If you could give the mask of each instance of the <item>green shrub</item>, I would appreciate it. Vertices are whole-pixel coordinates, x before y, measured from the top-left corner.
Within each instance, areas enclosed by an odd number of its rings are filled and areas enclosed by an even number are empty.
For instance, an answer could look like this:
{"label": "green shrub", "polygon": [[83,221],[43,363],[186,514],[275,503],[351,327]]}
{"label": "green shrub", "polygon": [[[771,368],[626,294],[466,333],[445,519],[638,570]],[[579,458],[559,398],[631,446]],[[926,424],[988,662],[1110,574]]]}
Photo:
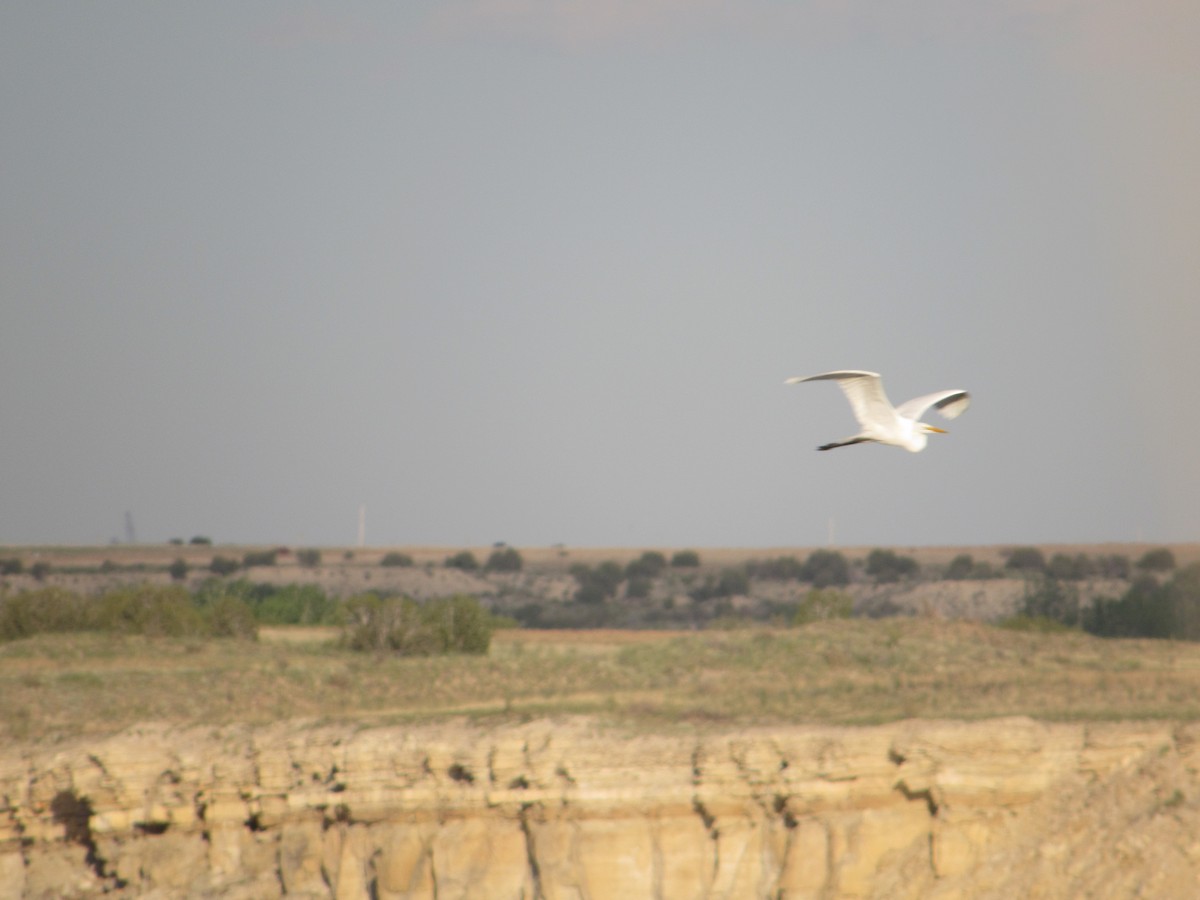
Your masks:
{"label": "green shrub", "polygon": [[33,563],[30,569],[30,573],[36,581],[43,581],[51,571],[51,565],[48,561],[40,560]]}
{"label": "green shrub", "polygon": [[319,586],[310,584],[290,584],[277,587],[268,585],[258,586],[257,596],[248,601],[256,619],[263,624],[284,624],[307,625],[332,624],[337,621],[338,603],[329,597]]}
{"label": "green shrub", "polygon": [[670,566],[677,568],[692,568],[699,567],[700,563],[700,557],[698,553],[692,550],[681,550],[674,553],[671,559]]}
{"label": "green shrub", "polygon": [[1097,557],[1095,561],[1096,573],[1102,577],[1125,580],[1129,578],[1131,569],[1128,557],[1120,554],[1109,554]]}
{"label": "green shrub", "polygon": [[1075,587],[1049,577],[1043,577],[1033,582],[1027,582],[1027,591],[1023,603],[1022,614],[1031,619],[1052,619],[1070,627],[1074,627],[1080,624],[1080,605],[1078,591]]}
{"label": "green shrub", "polygon": [[296,556],[298,563],[302,566],[310,568],[317,567],[321,561],[321,553],[319,549],[311,548],[297,550]]}
{"label": "green shrub", "polygon": [[207,633],[213,637],[258,640],[258,623],[253,612],[244,600],[232,594],[223,594],[206,608],[203,615],[207,628]]}
{"label": "green shrub", "polygon": [[209,537],[197,535],[190,539],[189,543],[193,545],[208,546],[212,546],[212,541]]}
{"label": "green shrub", "polygon": [[1002,572],[986,561],[977,561],[974,566],[971,573],[971,578],[977,580],[984,580],[1002,577]]}
{"label": "green shrub", "polygon": [[1096,601],[1083,617],[1084,630],[1103,636],[1169,638],[1200,641],[1200,564],[1193,564],[1180,570],[1168,582],[1161,584],[1149,574],[1137,579],[1120,599],[1101,599]]}
{"label": "green shrub", "polygon": [[476,558],[472,552],[464,550],[447,558],[444,562],[445,568],[453,568],[465,571],[475,571],[479,569],[479,564]]}
{"label": "green shrub", "polygon": [[839,551],[817,550],[810,555],[803,568],[803,580],[812,583],[815,588],[822,588],[837,585],[846,585],[849,581],[849,563]]}
{"label": "green shrub", "polygon": [[489,648],[492,630],[491,617],[475,598],[463,595],[427,601],[421,608],[421,619],[437,639],[437,648],[441,653],[464,654],[485,654]]}
{"label": "green shrub", "polygon": [[891,550],[883,549],[873,549],[868,556],[865,569],[867,575],[871,576],[877,583],[894,583],[913,575],[917,572],[919,567],[917,561],[911,557],[901,556]]}
{"label": "green shrub", "polygon": [[654,579],[667,567],[667,559],[662,553],[655,551],[645,551],[639,558],[628,563],[625,569],[625,575],[627,579],[641,578]]}
{"label": "green shrub", "polygon": [[16,640],[47,632],[63,632],[84,630],[89,627],[87,602],[77,595],[62,588],[44,588],[33,591],[26,591],[19,594],[0,596],[0,640],[7,641]]}
{"label": "green shrub", "polygon": [[752,577],[779,581],[802,580],[804,575],[804,565],[794,556],[781,556],[776,558],[763,561],[751,561],[746,564],[747,573]]}
{"label": "green shrub", "polygon": [[634,575],[627,578],[625,594],[626,598],[633,599],[645,599],[651,595],[653,587],[653,579],[645,575]]}
{"label": "green shrub", "polygon": [[497,572],[517,572],[521,570],[523,565],[523,560],[520,553],[514,548],[507,547],[494,550],[490,555],[484,567],[486,571]]}
{"label": "green shrub", "polygon": [[570,574],[577,580],[578,588],[574,597],[577,602],[592,604],[602,603],[615,596],[624,577],[623,569],[615,561],[604,561],[594,568],[582,563],[571,565]]}
{"label": "green shrub", "polygon": [[950,580],[965,580],[971,578],[975,564],[973,558],[970,554],[959,554],[953,558],[948,565],[944,574],[944,578]]}
{"label": "green shrub", "polygon": [[1046,564],[1046,573],[1049,577],[1064,580],[1080,580],[1090,577],[1095,571],[1095,566],[1090,558],[1085,554],[1080,553],[1074,556],[1061,553],[1055,553]]}
{"label": "green shrub", "polygon": [[1173,619],[1169,595],[1153,578],[1143,577],[1133,583],[1120,598],[1097,598],[1083,616],[1083,626],[1086,631],[1104,637],[1143,637],[1166,638],[1172,635]]}
{"label": "green shrub", "polygon": [[808,592],[797,608],[793,618],[793,625],[803,625],[812,622],[838,618],[850,618],[853,612],[853,598],[847,593],[827,588],[823,589],[815,588]]}
{"label": "green shrub", "polygon": [[140,585],[117,589],[104,594],[95,601],[93,613],[96,630],[120,633],[175,637],[208,633],[204,621],[187,592],[179,586],[161,587],[150,585]]}
{"label": "green shrub", "polygon": [[264,551],[252,551],[244,554],[242,563],[245,568],[249,568],[257,566],[276,566],[278,550],[266,550]]}
{"label": "green shrub", "polygon": [[180,558],[174,561],[168,569],[169,574],[173,581],[182,581],[186,579],[189,570],[187,562],[184,559]]}
{"label": "green shrub", "polygon": [[718,596],[727,597],[745,595],[749,594],[750,584],[749,578],[744,568],[740,567],[730,567],[722,570],[717,581]]}
{"label": "green shrub", "polygon": [[234,559],[216,554],[211,560],[209,566],[210,571],[216,575],[221,576],[229,575],[237,571],[240,567],[239,563]]}
{"label": "green shrub", "polygon": [[1046,565],[1044,556],[1038,548],[1030,546],[1013,548],[1008,553],[1005,567],[1011,570],[1022,572],[1040,573],[1045,571]]}
{"label": "green shrub", "polygon": [[1173,631],[1173,636],[1182,639],[1195,641],[1200,639],[1200,563],[1188,566],[1176,572],[1174,576],[1164,587],[1171,610]]}
{"label": "green shrub", "polygon": [[744,568],[740,567],[724,568],[717,577],[707,577],[704,582],[688,593],[694,601],[699,602],[718,598],[724,599],[749,593],[749,579]]}
{"label": "green shrub", "polygon": [[7,575],[18,575],[22,573],[24,568],[21,558],[10,558],[0,559],[0,576]]}
{"label": "green shrub", "polygon": [[1136,567],[1145,572],[1165,572],[1174,569],[1176,564],[1173,552],[1167,548],[1160,548],[1148,551],[1136,562]]}
{"label": "green shrub", "polygon": [[394,652],[403,655],[429,655],[439,653],[459,653],[482,654],[488,651],[493,624],[490,616],[474,598],[461,595],[429,601],[422,605],[408,598],[381,598],[374,594],[364,594],[347,599],[344,610],[343,643],[350,648],[357,650]]}

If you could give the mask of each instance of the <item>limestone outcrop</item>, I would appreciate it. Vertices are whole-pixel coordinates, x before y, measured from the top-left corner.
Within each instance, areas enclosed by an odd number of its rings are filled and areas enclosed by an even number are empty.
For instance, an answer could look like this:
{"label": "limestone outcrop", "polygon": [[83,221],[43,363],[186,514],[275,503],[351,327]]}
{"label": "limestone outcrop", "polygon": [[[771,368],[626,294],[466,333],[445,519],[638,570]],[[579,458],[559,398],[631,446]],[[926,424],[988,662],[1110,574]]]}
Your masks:
{"label": "limestone outcrop", "polygon": [[864,728],[806,727],[645,734],[580,719],[482,727],[465,723],[367,728],[292,722],[269,728],[172,728],[146,725],[100,740],[0,749],[0,898],[82,897],[543,898],[896,898],[1200,896],[1200,726],[1159,723],[1045,724],[1021,718],[972,722],[911,721]]}

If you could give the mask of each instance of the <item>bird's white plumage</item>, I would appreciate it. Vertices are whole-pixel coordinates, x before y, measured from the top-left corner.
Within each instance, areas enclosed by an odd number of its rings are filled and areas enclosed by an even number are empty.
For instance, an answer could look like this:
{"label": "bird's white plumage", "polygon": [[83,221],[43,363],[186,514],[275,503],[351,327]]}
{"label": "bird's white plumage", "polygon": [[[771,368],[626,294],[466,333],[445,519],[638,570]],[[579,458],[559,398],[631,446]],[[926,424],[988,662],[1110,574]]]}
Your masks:
{"label": "bird's white plumage", "polygon": [[818,448],[822,450],[868,441],[903,447],[911,452],[918,452],[926,446],[928,434],[942,431],[919,420],[931,407],[948,419],[957,418],[970,404],[970,395],[964,390],[945,390],[918,397],[893,407],[883,390],[881,376],[877,373],[861,370],[837,370],[810,376],[800,376],[787,379],[784,383],[791,384],[822,380],[835,380],[848,400],[862,430],[859,434]]}

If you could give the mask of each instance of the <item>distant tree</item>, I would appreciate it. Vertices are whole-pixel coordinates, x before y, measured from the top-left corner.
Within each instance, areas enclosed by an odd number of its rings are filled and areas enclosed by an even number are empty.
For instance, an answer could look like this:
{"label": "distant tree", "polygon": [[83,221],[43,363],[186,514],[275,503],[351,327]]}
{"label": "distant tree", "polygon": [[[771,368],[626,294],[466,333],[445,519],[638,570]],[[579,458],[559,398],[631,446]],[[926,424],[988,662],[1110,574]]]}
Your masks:
{"label": "distant tree", "polygon": [[1042,577],[1036,581],[1035,586],[1027,590],[1022,609],[1023,615],[1031,619],[1049,619],[1071,627],[1080,625],[1080,603],[1077,589],[1058,580],[1048,577]]}
{"label": "distant tree", "polygon": [[209,537],[199,535],[191,537],[189,543],[193,545],[201,545],[208,546],[212,544],[212,541]]}
{"label": "distant tree", "polygon": [[182,538],[175,537],[170,539],[168,543],[173,546],[181,546],[184,542]]}
{"label": "distant tree", "polygon": [[577,563],[571,567],[570,574],[576,579],[578,586],[575,596],[576,601],[589,604],[599,604],[615,596],[625,574],[620,565],[613,561],[606,561],[593,568],[583,563]]}
{"label": "distant tree", "polygon": [[464,550],[447,558],[444,562],[445,568],[453,568],[465,571],[475,571],[479,569],[479,564],[474,554],[470,551]]}
{"label": "distant tree", "polygon": [[752,560],[746,564],[747,574],[751,577],[777,581],[802,580],[804,573],[804,566],[795,556],[787,555],[761,561]]}
{"label": "distant tree", "polygon": [[319,566],[321,561],[321,553],[319,549],[313,548],[300,549],[296,553],[296,559],[301,566],[312,568]]}
{"label": "distant tree", "polygon": [[1085,554],[1078,554],[1073,557],[1062,553],[1055,553],[1046,564],[1046,574],[1050,577],[1065,580],[1080,580],[1088,577],[1095,572],[1095,567],[1091,559]]}
{"label": "distant tree", "polygon": [[893,583],[916,573],[919,567],[917,562],[913,557],[901,556],[891,550],[883,549],[873,549],[868,556],[866,564],[866,574],[870,576],[878,583]]}
{"label": "distant tree", "polygon": [[1131,571],[1128,557],[1120,554],[1110,554],[1097,557],[1095,563],[1096,572],[1100,577],[1118,579],[1128,579]]}
{"label": "distant tree", "polygon": [[209,568],[212,573],[219,576],[224,576],[229,575],[237,571],[241,567],[237,560],[227,557],[219,555],[214,555],[210,561]]}
{"label": "distant tree", "polygon": [[380,565],[384,567],[411,567],[414,563],[412,556],[406,553],[393,551],[385,554],[382,559]]}
{"label": "distant tree", "polygon": [[1136,562],[1136,567],[1145,572],[1166,572],[1174,569],[1176,564],[1173,552],[1167,548],[1158,548],[1147,552]]}
{"label": "distant tree", "polygon": [[188,572],[188,564],[183,558],[177,558],[168,568],[169,576],[175,581],[182,581],[186,579]]}
{"label": "distant tree", "polygon": [[975,563],[972,556],[966,553],[955,556],[947,566],[944,577],[949,580],[963,580],[971,578]]}
{"label": "distant tree", "polygon": [[258,566],[263,567],[272,566],[276,565],[278,550],[267,550],[265,551],[252,551],[244,554],[242,563],[245,568],[249,568]]}
{"label": "distant tree", "polygon": [[30,569],[30,573],[36,581],[44,581],[51,571],[51,565],[48,561],[40,560],[33,563]]}
{"label": "distant tree", "polygon": [[1086,631],[1104,637],[1136,637],[1167,638],[1172,636],[1174,621],[1171,598],[1166,588],[1151,577],[1143,576],[1134,582],[1120,598],[1097,598],[1083,616],[1083,626]]}
{"label": "distant tree", "polygon": [[700,557],[698,553],[692,550],[681,550],[674,553],[670,563],[672,567],[679,568],[694,568],[700,566]]}
{"label": "distant tree", "polygon": [[625,596],[629,599],[645,599],[651,595],[653,587],[653,579],[645,575],[634,575],[627,578],[626,583]]}
{"label": "distant tree", "polygon": [[505,547],[501,549],[495,549],[490,555],[484,567],[486,571],[495,572],[517,572],[522,569],[523,561],[521,554],[513,547]]}
{"label": "distant tree", "polygon": [[744,567],[728,567],[723,569],[718,576],[706,578],[703,584],[696,587],[689,593],[692,599],[699,602],[715,598],[727,598],[749,594],[749,578]]}
{"label": "distant tree", "polygon": [[20,575],[24,570],[24,565],[20,558],[13,557],[11,558],[0,559],[0,575]]}
{"label": "distant tree", "polygon": [[1015,548],[1009,551],[1005,566],[1008,569],[1020,572],[1040,573],[1045,571],[1046,565],[1044,556],[1038,548],[1030,546]]}
{"label": "distant tree", "polygon": [[1171,610],[1173,630],[1172,636],[1181,639],[1200,642],[1200,562],[1179,569],[1164,587]]}
{"label": "distant tree", "polygon": [[846,585],[849,581],[849,563],[839,551],[817,550],[810,555],[803,568],[803,580],[810,582],[817,588],[821,588],[837,585]]}
{"label": "distant tree", "polygon": [[658,576],[667,566],[667,559],[662,553],[655,551],[645,551],[639,558],[628,563],[625,569],[625,574],[627,578],[643,577],[652,579]]}
{"label": "distant tree", "polygon": [[722,570],[718,579],[717,587],[720,595],[725,597],[749,595],[750,585],[749,578],[744,568],[740,567],[730,567]]}

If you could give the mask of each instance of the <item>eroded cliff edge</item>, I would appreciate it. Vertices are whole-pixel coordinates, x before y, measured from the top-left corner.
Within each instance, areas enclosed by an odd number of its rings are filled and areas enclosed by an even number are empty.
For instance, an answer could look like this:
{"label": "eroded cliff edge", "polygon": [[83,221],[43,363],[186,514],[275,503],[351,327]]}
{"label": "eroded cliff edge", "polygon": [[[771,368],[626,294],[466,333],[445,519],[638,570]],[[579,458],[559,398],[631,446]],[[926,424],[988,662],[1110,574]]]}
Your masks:
{"label": "eroded cliff edge", "polygon": [[958,722],[912,721],[862,728],[804,727],[652,735],[611,729],[583,719],[485,727],[463,724],[368,728],[289,723],[269,728],[176,729],[143,725],[107,739],[0,749],[0,898],[72,896],[426,898],[841,897],[1196,896],[1200,880],[1200,726],[1165,723],[1045,724],[1023,719]]}

